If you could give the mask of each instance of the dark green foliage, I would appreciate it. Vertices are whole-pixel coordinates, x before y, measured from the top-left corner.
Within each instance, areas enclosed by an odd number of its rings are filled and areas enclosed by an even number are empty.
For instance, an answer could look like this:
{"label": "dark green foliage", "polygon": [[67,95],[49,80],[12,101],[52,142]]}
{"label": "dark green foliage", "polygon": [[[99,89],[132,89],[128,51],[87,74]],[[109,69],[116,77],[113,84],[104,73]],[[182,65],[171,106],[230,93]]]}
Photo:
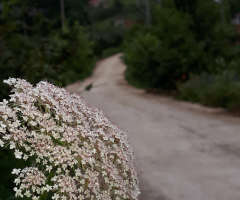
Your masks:
{"label": "dark green foliage", "polygon": [[[89,6],[88,9],[90,24],[86,28],[87,32],[92,40],[94,41],[94,53],[96,56],[103,57],[103,53],[106,49],[113,48],[117,48],[122,45],[125,35],[127,28],[125,22],[130,20],[141,21],[145,17],[138,8],[143,8],[138,4],[141,2],[137,2],[133,0],[126,1],[122,0],[109,0],[107,7],[101,6],[94,8]],[[123,22],[122,24],[116,25],[119,21]]]}
{"label": "dark green foliage", "polygon": [[125,50],[123,58],[127,66],[126,78],[134,84],[144,88],[151,87],[161,87],[164,89],[175,89],[175,82],[181,79],[182,75],[190,71],[196,71],[200,69],[196,65],[199,51],[201,50],[201,46],[197,44],[193,35],[189,28],[192,22],[190,16],[184,13],[178,12],[173,8],[159,8],[156,15],[155,21],[156,25],[150,30],[145,30],[146,34],[134,32],[131,34],[136,36],[130,41],[130,40],[125,43]]}
{"label": "dark green foliage", "polygon": [[230,16],[233,17],[235,16],[235,14],[240,12],[240,1],[238,0],[225,0],[225,6],[228,5],[230,13]]}
{"label": "dark green foliage", "polygon": [[73,26],[67,26],[59,30],[55,30],[51,28],[53,24],[47,19],[40,15],[32,17],[30,21],[34,22],[34,25],[25,26],[24,22],[15,19],[16,12],[12,11],[18,10],[20,17],[24,14],[24,16],[27,16],[19,4],[12,4],[4,2],[2,7],[8,7],[8,11],[3,14],[0,21],[0,69],[1,73],[0,78],[0,87],[2,88],[0,94],[0,99],[6,98],[6,95],[9,94],[9,89],[3,84],[3,80],[12,77],[20,77],[26,79],[32,83],[36,83],[44,79],[61,86],[64,86],[77,80],[82,79],[90,75],[94,62],[92,51],[92,47],[93,43],[89,41],[82,28],[81,28],[76,21]]}
{"label": "dark green foliage", "polygon": [[[167,1],[163,2],[164,7],[158,7],[152,8],[152,18],[153,25],[149,28],[135,26],[126,38],[125,47],[123,59],[127,66],[126,74],[126,78],[130,83],[143,88],[161,88],[165,90],[175,90],[178,82],[184,82],[189,78],[189,74],[201,74],[202,72],[213,73],[218,73],[227,69],[223,66],[219,65],[216,60],[222,59],[227,65],[239,56],[240,50],[239,46],[233,46],[238,37],[234,27],[231,24],[221,25],[218,4],[215,2],[206,2],[206,5],[197,0],[188,4],[180,4],[175,7],[171,6],[173,4],[166,4]],[[195,11],[192,13],[192,8]]]}
{"label": "dark green foliage", "polygon": [[92,27],[94,32],[92,32],[92,38],[94,42],[94,47],[93,45],[94,50],[94,54],[101,57],[103,53],[106,49],[112,48],[116,48],[120,46],[122,44],[124,36],[125,29],[123,28],[117,28],[112,26],[114,25],[110,25],[107,23],[101,23],[103,24],[94,25],[96,26]]}
{"label": "dark green foliage", "polygon": [[[35,9],[37,13],[38,12],[42,13],[46,18],[57,21],[56,22],[54,27],[60,28],[61,26],[60,5],[60,0],[30,0],[32,1],[26,0],[21,0],[21,2],[25,2],[25,4],[31,9]],[[85,25],[90,23],[89,20],[89,15],[86,8],[88,0],[72,0],[68,1],[66,0],[64,1],[65,9],[65,14],[71,26],[76,20],[79,21],[80,25]]]}
{"label": "dark green foliage", "polygon": [[103,51],[102,56],[102,58],[110,57],[111,56],[118,53],[121,53],[122,51],[120,47],[118,48],[111,47],[113,48],[109,48]]}
{"label": "dark green foliage", "polygon": [[192,75],[189,81],[179,87],[180,94],[179,99],[187,100],[189,101],[198,102],[204,105],[216,107],[221,107],[229,109],[239,113],[240,111],[240,74],[235,71],[226,71],[222,74],[218,75],[212,75],[204,74],[197,76]]}
{"label": "dark green foliage", "polygon": [[85,88],[86,91],[90,91],[92,88],[93,84],[92,83],[87,86]]}
{"label": "dark green foliage", "polygon": [[56,78],[56,83],[61,86],[65,86],[77,80],[81,80],[85,78],[90,75],[94,66],[95,60],[93,56],[92,45],[93,47],[93,42],[90,42],[88,38],[83,31],[83,30],[76,21],[75,24],[70,28],[65,27],[56,37],[57,41],[62,45],[61,54],[58,58],[59,60],[60,68],[58,78]]}

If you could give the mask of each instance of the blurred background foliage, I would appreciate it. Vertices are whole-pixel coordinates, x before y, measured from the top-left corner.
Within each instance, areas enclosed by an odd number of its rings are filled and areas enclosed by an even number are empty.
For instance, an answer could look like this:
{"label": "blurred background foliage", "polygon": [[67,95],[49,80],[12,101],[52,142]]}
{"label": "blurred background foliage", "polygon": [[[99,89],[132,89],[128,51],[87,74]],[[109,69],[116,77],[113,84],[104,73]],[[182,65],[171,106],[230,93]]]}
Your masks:
{"label": "blurred background foliage", "polygon": [[[78,0],[64,1],[65,20],[63,25],[61,11],[60,0],[0,0],[0,100],[7,98],[10,88],[2,82],[9,77],[21,77],[34,84],[44,79],[63,87],[77,80],[81,80],[90,75],[97,59],[107,57],[120,52],[124,53],[122,58],[127,67],[125,74],[126,80],[134,86],[153,91],[160,91],[165,94],[176,94],[177,98],[201,103],[208,106],[217,106],[240,112],[240,57],[240,20],[238,25],[231,22],[240,11],[240,0],[223,0],[223,4],[213,0],[86,0]],[[2,175],[0,181],[0,200],[11,199],[16,199],[12,190],[14,177],[10,174],[13,168],[22,168],[27,164],[14,158],[13,153],[4,149],[0,154],[1,161],[0,170]]]}
{"label": "blurred background foliage", "polygon": [[71,21],[62,28],[53,28],[58,20],[48,18],[35,8],[34,10],[29,6],[27,1],[22,1],[13,0],[11,1],[4,1],[1,3],[0,36],[0,60],[1,80],[0,85],[1,89],[0,98],[5,98],[9,91],[2,80],[11,77],[20,77],[26,79],[31,83],[35,83],[45,79],[60,86],[64,86],[79,79],[82,79],[91,74],[91,71],[94,65],[94,59],[92,47],[93,43],[88,38],[82,27],[80,27],[78,21],[72,22]]}
{"label": "blurred background foliage", "polygon": [[223,5],[216,1],[202,0],[162,0],[157,4],[150,1],[151,9],[151,24],[144,26],[134,25],[125,38],[122,48],[124,52],[123,59],[127,66],[125,76],[128,82],[137,87],[146,89],[149,91],[157,91],[163,93],[175,94],[178,98],[202,103],[203,105],[222,107],[231,109],[240,112],[239,102],[239,98],[240,93],[238,89],[239,82],[240,54],[240,33],[239,24],[233,24],[232,21],[240,11],[240,2],[233,0],[223,0]]}
{"label": "blurred background foliage", "polygon": [[239,39],[239,35],[235,29],[235,26],[230,23],[221,24],[219,4],[215,1],[203,0],[180,1],[178,0],[172,1],[168,0],[164,0],[161,5],[156,6],[152,8],[152,22],[151,27],[138,27],[130,34],[135,36],[133,40],[130,36],[125,43],[124,49],[125,53],[123,58],[127,66],[126,77],[129,82],[139,87],[146,88],[161,88],[167,90],[176,90],[179,83],[184,82],[189,78],[189,74],[201,74],[202,72],[213,73],[220,73],[226,69],[221,65],[216,60],[222,59],[226,64],[238,59],[240,51],[239,45],[234,44]]}

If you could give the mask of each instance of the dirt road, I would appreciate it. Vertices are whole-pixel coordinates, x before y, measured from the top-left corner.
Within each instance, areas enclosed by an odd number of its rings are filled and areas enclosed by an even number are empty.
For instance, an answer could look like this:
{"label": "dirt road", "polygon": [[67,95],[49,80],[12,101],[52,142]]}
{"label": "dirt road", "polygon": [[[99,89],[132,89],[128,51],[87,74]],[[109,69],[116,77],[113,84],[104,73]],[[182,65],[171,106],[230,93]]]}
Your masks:
{"label": "dirt road", "polygon": [[221,109],[212,109],[189,103],[176,101],[171,99],[150,94],[146,94],[143,90],[136,89],[126,83],[123,76],[125,67],[121,62],[118,54],[100,62],[96,68],[92,76],[80,85],[76,84],[69,86],[68,89],[72,91],[81,91],[88,83],[93,82],[94,86],[90,92],[84,91],[81,94],[90,105],[103,109],[110,119],[118,124],[122,128],[129,132],[130,142],[134,148],[136,162],[139,172],[141,194],[139,200],[240,200],[240,118],[235,117],[228,115]]}

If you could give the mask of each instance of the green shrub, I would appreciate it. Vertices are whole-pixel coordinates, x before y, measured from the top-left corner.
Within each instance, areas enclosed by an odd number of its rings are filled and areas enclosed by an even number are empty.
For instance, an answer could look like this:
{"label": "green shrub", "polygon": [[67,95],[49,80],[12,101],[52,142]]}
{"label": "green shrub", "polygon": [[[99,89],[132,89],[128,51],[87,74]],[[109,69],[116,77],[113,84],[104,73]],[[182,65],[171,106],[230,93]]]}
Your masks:
{"label": "green shrub", "polygon": [[226,71],[223,73],[218,75],[208,74],[204,73],[199,76],[195,75],[190,76],[190,80],[178,87],[180,92],[179,99],[202,103],[204,105],[216,107],[221,107],[240,112],[240,74],[235,71]]}
{"label": "green shrub", "polygon": [[[209,23],[205,24],[208,18],[207,16],[196,24],[196,16],[186,12],[182,12],[178,10],[173,6],[169,5],[165,7],[157,7],[153,9],[152,23],[152,27],[146,27],[134,26],[131,31],[127,34],[124,46],[124,54],[123,59],[127,66],[126,75],[128,82],[136,86],[144,88],[160,88],[166,90],[176,90],[178,82],[183,82],[189,79],[189,74],[200,74],[204,72],[213,74],[222,73],[232,61],[237,59],[240,52],[240,46],[233,45],[237,37],[233,26],[228,24],[222,26],[218,20],[219,17],[211,18],[212,21],[211,28],[207,29]],[[197,5],[198,15],[204,16],[204,9],[207,9],[209,16],[209,9],[201,4]],[[216,5],[213,2],[211,5],[215,12]],[[201,26],[201,31],[197,28]],[[201,32],[205,29],[205,32]]]}
{"label": "green shrub", "polygon": [[91,75],[92,70],[94,66],[95,61],[93,53],[93,41],[92,43],[84,32],[83,28],[79,26],[78,22],[75,22],[72,27],[66,27],[55,36],[55,40],[61,45],[61,54],[59,55],[57,63],[61,66],[60,67],[55,83],[61,86],[64,86],[77,80],[86,78],[86,77]]}
{"label": "green shrub", "polygon": [[[61,86],[64,86],[77,80],[82,79],[90,75],[94,65],[94,58],[92,50],[93,43],[90,41],[76,21],[73,26],[67,26],[59,30],[52,29],[52,23],[47,19],[40,15],[31,17],[29,15],[30,24],[34,22],[32,26],[27,26],[22,22],[17,19],[28,14],[22,9],[20,4],[13,3],[9,2],[3,2],[1,5],[1,9],[5,11],[0,20],[0,68],[0,84],[1,90],[0,95],[0,99],[6,98],[9,92],[5,85],[1,82],[9,77],[20,77],[28,80],[29,82],[34,83],[38,82],[44,79]],[[14,15],[16,9],[19,10],[19,16]],[[23,29],[26,34],[22,33]]]}
{"label": "green shrub", "polygon": [[191,23],[191,17],[188,15],[177,11],[173,8],[162,8],[158,10],[156,18],[157,24],[149,30],[146,30],[142,33],[133,33],[134,37],[125,42],[125,49],[123,59],[127,66],[126,78],[130,83],[146,88],[151,87],[156,88],[160,87],[164,89],[176,89],[175,82],[181,80],[182,75],[192,71],[193,72],[199,71],[202,66],[197,63],[198,57],[202,46],[197,44],[192,33],[189,29]]}

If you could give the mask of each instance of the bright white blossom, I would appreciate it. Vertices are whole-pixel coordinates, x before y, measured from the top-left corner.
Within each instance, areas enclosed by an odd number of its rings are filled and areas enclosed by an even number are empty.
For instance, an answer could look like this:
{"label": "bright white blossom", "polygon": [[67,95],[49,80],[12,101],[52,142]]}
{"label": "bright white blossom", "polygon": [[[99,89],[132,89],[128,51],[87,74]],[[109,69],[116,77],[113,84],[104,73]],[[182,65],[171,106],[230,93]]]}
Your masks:
{"label": "bright white blossom", "polygon": [[12,174],[14,174],[18,175],[21,170],[22,169],[13,169]]}
{"label": "bright white blossom", "polygon": [[63,195],[62,198],[62,200],[67,200],[67,197]]}
{"label": "bright white blossom", "polygon": [[23,197],[22,192],[22,190],[17,188],[16,186],[14,189],[15,193],[16,191],[15,195],[16,197],[19,196]]}
{"label": "bright white blossom", "polygon": [[138,199],[139,193],[139,185],[136,168],[133,161],[133,153],[127,141],[127,134],[116,125],[109,120],[102,110],[90,107],[78,94],[70,94],[66,89],[57,87],[49,83],[43,81],[34,86],[22,79],[8,78],[10,79],[3,81],[13,87],[10,101],[5,100],[0,103],[0,146],[2,147],[10,145],[10,149],[15,149],[15,157],[19,159],[31,159],[33,165],[22,170],[18,169],[13,169],[12,174],[16,174],[17,178],[13,181],[18,187],[14,187],[15,195],[21,197],[26,196],[36,200],[45,192],[56,192],[51,199],[58,200],[76,199],[81,200],[87,199],[110,200],[128,199],[133,200]]}
{"label": "bright white blossom", "polygon": [[52,191],[52,186],[46,185],[45,189],[48,193],[51,189]]}
{"label": "bright white blossom", "polygon": [[16,158],[21,159],[22,158],[22,154],[24,154],[18,150],[14,150],[16,151],[14,153]]}
{"label": "bright white blossom", "polygon": [[11,141],[10,144],[10,149],[12,149],[16,148],[15,142]]}
{"label": "bright white blossom", "polygon": [[30,197],[31,195],[30,191],[28,189],[24,194],[25,196]]}
{"label": "bright white blossom", "polygon": [[53,194],[55,195],[51,198],[56,200],[59,199],[60,195],[59,197],[59,194]]}

